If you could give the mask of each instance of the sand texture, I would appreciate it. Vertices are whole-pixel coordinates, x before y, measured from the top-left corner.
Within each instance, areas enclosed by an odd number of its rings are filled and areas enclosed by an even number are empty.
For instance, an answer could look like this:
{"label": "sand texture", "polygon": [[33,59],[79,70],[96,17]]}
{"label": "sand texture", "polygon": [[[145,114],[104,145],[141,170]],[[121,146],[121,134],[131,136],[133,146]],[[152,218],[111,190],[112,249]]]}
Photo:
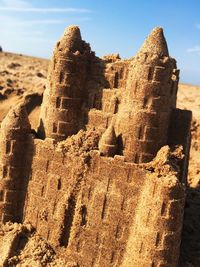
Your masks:
{"label": "sand texture", "polygon": [[[179,83],[179,73],[175,59],[170,57],[162,28],[155,28],[147,38],[141,48],[134,57],[128,60],[123,60],[117,55],[108,55],[101,59],[96,57],[89,44],[83,41],[78,26],[69,26],[55,46],[51,60],[36,58],[4,52],[0,52],[0,165],[0,259],[0,267],[14,266],[97,267],[160,267],[200,267],[200,261],[200,186],[200,87]],[[190,109],[193,114],[192,121]]]}

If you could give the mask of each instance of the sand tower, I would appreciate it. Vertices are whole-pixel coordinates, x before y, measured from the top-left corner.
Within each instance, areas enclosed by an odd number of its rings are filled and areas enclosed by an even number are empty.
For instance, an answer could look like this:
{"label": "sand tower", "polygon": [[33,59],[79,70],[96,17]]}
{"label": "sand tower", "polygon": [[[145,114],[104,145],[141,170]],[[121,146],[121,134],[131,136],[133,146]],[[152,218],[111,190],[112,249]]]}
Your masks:
{"label": "sand tower", "polygon": [[47,82],[47,87],[44,94],[40,119],[40,125],[38,131],[39,136],[43,138],[47,137],[55,139],[57,141],[63,140],[68,136],[77,133],[79,128],[81,113],[81,104],[85,93],[84,89],[89,62],[89,59],[92,54],[90,50],[90,46],[82,40],[79,28],[76,26],[69,26],[66,30],[54,50],[52,59],[50,63]]}
{"label": "sand tower", "polygon": [[125,90],[121,106],[116,122],[116,131],[117,135],[121,136],[122,144],[121,154],[125,156],[126,160],[137,163],[150,161],[161,147],[166,144],[171,111],[175,106],[179,72],[176,68],[176,61],[169,57],[168,50],[162,28],[155,28],[148,37],[132,62],[129,68],[129,72]]}
{"label": "sand tower", "polygon": [[178,263],[181,237],[183,215],[185,200],[185,191],[183,185],[178,180],[176,176],[173,176],[171,173],[167,176],[159,178],[153,175],[146,178],[146,182],[142,191],[141,196],[136,209],[136,215],[134,219],[133,226],[131,227],[129,239],[127,243],[126,253],[124,255],[124,261],[121,267],[144,266],[154,267],[159,266],[164,266],[177,267]]}
{"label": "sand tower", "polygon": [[27,114],[24,106],[19,105],[11,110],[3,121],[1,125],[0,140],[0,160],[1,168],[0,191],[0,221],[3,222],[9,221],[20,222],[22,218],[23,201],[26,188],[25,187],[25,175],[26,157],[27,147],[29,140],[29,136],[31,129]]}

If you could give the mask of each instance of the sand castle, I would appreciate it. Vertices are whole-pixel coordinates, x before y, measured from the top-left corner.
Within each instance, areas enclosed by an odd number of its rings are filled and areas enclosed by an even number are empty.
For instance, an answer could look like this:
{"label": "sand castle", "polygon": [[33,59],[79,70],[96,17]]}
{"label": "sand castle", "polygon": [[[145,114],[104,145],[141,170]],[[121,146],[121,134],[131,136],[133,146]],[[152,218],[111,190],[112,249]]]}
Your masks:
{"label": "sand castle", "polygon": [[161,28],[154,28],[135,57],[129,60],[121,60],[119,55],[112,55],[99,59],[91,50],[89,44],[82,40],[79,28],[71,25],[56,46],[50,63],[46,89],[44,94],[37,136],[32,133],[25,108],[20,105],[11,110],[1,125],[0,148],[1,175],[0,186],[0,220],[4,223],[10,220],[14,222],[30,222],[41,236],[51,243],[54,248],[67,260],[69,266],[121,266],[125,267],[140,266],[150,267],[163,266],[178,266],[185,196],[184,185],[186,181],[190,142],[190,133],[191,111],[176,109],[176,97],[178,88],[179,74],[175,60],[169,56],[167,45]]}

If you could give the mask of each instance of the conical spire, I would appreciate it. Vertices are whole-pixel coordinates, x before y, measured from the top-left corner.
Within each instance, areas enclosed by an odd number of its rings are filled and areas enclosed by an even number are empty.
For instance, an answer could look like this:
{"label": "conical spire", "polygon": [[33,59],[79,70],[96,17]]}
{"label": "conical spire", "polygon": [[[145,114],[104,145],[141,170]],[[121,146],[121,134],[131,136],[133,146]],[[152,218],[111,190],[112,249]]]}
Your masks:
{"label": "conical spire", "polygon": [[117,141],[116,135],[115,132],[114,128],[112,125],[108,127],[102,136],[101,141],[101,143],[109,145],[115,145]]}
{"label": "conical spire", "polygon": [[14,129],[22,129],[28,132],[29,131],[31,130],[30,122],[29,121],[27,112],[25,106],[21,104],[19,104],[13,108],[9,111],[7,115],[2,122],[1,127],[1,131],[8,132],[12,131]]}
{"label": "conical spire", "polygon": [[59,49],[66,49],[72,51],[70,52],[74,52],[82,50],[82,44],[83,44],[79,27],[78,26],[74,26],[72,25],[65,29],[65,31],[62,37],[61,38],[59,45]]}
{"label": "conical spire", "polygon": [[102,136],[100,141],[99,144],[99,150],[101,154],[101,155],[105,156],[112,157],[115,155],[117,147],[117,139],[114,128],[112,125],[108,127]]}
{"label": "conical spire", "polygon": [[147,37],[138,53],[147,53],[156,54],[162,56],[169,56],[167,44],[163,33],[163,29],[161,27],[157,27],[155,28],[154,28],[148,37]]}

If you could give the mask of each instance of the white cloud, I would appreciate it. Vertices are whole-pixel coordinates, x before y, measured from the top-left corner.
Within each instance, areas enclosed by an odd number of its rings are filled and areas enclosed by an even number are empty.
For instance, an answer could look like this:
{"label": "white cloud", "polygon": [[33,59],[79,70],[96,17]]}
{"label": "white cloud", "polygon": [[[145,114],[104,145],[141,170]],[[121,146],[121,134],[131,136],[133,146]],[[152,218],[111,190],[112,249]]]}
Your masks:
{"label": "white cloud", "polygon": [[6,11],[23,12],[27,12],[44,13],[89,13],[90,11],[90,10],[82,8],[46,8],[28,7],[12,7],[7,6],[3,7],[0,7],[0,11]]}
{"label": "white cloud", "polygon": [[17,18],[19,19],[9,16],[5,16],[0,15],[0,24],[6,26],[0,28],[0,32],[5,30],[7,31],[8,29],[11,30],[11,33],[16,31],[16,28],[20,29],[29,28],[29,29],[35,26],[36,25],[46,25],[61,24],[65,24],[65,25],[69,24],[73,24],[72,22],[88,21],[91,19],[88,17],[76,17],[72,19],[73,18],[59,19],[47,19],[29,20],[24,20]]}
{"label": "white cloud", "polygon": [[197,45],[193,47],[187,49],[187,52],[191,53],[195,53],[200,54],[200,45]]}
{"label": "white cloud", "polygon": [[45,25],[60,24],[64,23],[64,21],[63,20],[55,19],[45,19],[41,20],[27,20],[29,21],[22,20],[18,22],[18,25],[20,26],[27,25],[25,26],[41,25]]}
{"label": "white cloud", "polygon": [[46,7],[44,8],[38,7],[34,7],[29,3],[27,1],[21,0],[0,0],[0,11],[22,12],[26,12],[43,13],[87,13],[91,12],[90,10],[83,8],[59,8],[55,7],[51,8]]}
{"label": "white cloud", "polygon": [[[23,20],[18,22],[18,25],[23,25],[21,26],[25,25],[28,26],[39,25],[43,25],[60,24],[67,24],[65,25],[69,24],[70,20],[69,19],[67,20],[68,19],[63,20],[55,19],[46,19],[48,20],[42,19],[44,20],[33,20],[23,21]],[[78,21],[76,22],[84,21],[88,21],[91,19],[88,17],[83,17],[81,18],[75,18],[74,20]]]}
{"label": "white cloud", "polygon": [[50,19],[48,20],[35,20],[25,21],[21,21],[22,26],[24,24],[29,25],[27,24],[32,25],[37,25],[35,24],[43,25],[41,24],[45,25],[56,24],[61,24],[65,22],[63,20],[55,19]]}

